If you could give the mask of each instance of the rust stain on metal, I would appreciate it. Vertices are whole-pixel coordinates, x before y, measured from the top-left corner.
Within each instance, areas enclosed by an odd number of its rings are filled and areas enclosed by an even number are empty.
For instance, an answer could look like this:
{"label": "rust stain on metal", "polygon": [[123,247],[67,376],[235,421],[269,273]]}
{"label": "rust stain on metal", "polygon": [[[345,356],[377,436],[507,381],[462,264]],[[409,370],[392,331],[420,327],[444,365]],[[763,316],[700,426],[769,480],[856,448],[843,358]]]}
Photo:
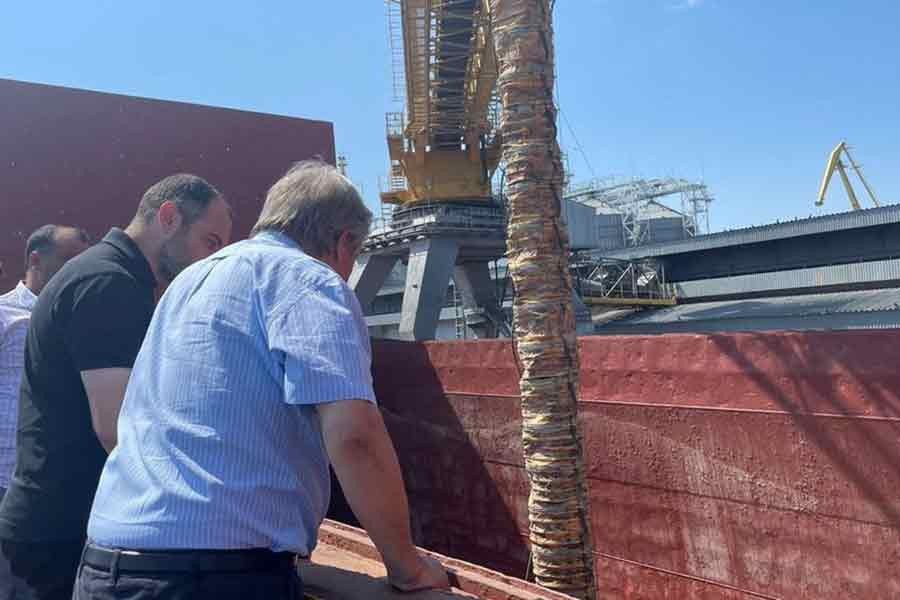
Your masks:
{"label": "rust stain on metal", "polygon": [[[580,339],[581,365],[579,415],[583,427],[591,503],[599,597],[655,600],[661,598],[794,599],[895,598],[900,596],[900,389],[896,366],[900,332],[888,331],[706,335]],[[527,481],[521,459],[515,364],[508,341],[375,345],[376,388],[404,466],[419,541],[430,548],[521,576],[527,559]]]}
{"label": "rust stain on metal", "polygon": [[[549,591],[534,584],[493,571],[484,567],[431,552],[424,551],[441,562],[449,572],[455,589],[469,597],[476,597],[482,600],[575,600],[569,596]],[[325,552],[328,564],[339,566],[346,564],[367,575],[382,578],[385,574],[380,555],[372,542],[362,530],[331,521],[326,521],[319,530],[319,541]],[[384,593],[385,599],[403,596],[416,599],[416,595]],[[440,593],[425,593],[422,598],[443,597]],[[317,561],[318,550],[312,555],[313,562],[327,562],[322,560]],[[461,594],[445,593],[449,597],[462,597]],[[368,597],[360,594],[359,598]]]}

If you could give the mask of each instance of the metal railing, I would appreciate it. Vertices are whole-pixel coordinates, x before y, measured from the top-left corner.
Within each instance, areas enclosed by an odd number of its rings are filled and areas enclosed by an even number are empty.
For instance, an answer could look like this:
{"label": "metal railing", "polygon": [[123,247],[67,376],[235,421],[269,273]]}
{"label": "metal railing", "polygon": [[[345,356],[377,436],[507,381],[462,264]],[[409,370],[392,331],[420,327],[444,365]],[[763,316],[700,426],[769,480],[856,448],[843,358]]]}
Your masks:
{"label": "metal railing", "polygon": [[637,304],[646,302],[651,303],[672,304],[676,300],[673,288],[666,281],[664,265],[651,260],[586,259],[583,255],[575,255],[571,262],[576,288],[583,298],[599,300],[615,300],[617,304],[626,304],[633,301]]}
{"label": "metal railing", "polygon": [[439,231],[452,231],[467,234],[485,233],[490,234],[505,234],[506,218],[503,207],[495,205],[481,207],[448,203],[434,203],[411,207],[396,207],[391,210],[382,205],[382,215],[374,219],[366,245],[377,244],[387,238],[403,237],[420,233]]}
{"label": "metal railing", "polygon": [[405,102],[406,90],[404,49],[403,44],[402,6],[398,0],[385,0],[385,5],[391,66],[393,101],[398,102]]}

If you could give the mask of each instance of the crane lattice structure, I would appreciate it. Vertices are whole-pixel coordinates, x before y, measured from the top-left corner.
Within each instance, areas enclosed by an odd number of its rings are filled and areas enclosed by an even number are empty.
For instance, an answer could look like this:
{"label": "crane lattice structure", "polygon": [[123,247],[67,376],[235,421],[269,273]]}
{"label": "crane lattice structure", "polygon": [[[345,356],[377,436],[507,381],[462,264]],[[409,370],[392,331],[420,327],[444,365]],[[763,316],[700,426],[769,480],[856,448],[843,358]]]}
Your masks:
{"label": "crane lattice structure", "polygon": [[644,225],[650,205],[668,197],[675,196],[679,197],[685,235],[691,237],[709,232],[709,205],[714,199],[705,183],[693,182],[679,178],[666,178],[644,179],[637,178],[625,181],[612,179],[594,180],[584,185],[570,187],[566,194],[566,198],[601,209],[608,209],[622,214],[626,245],[635,246],[647,243],[648,231]]}
{"label": "crane lattice structure", "polygon": [[494,104],[497,68],[492,46],[487,0],[386,0],[395,100],[404,100],[404,111],[386,114],[386,129],[390,160],[390,174],[381,196],[384,202],[403,205],[425,202],[482,202],[491,200],[490,181],[500,157],[500,146],[497,139]]}
{"label": "crane lattice structure", "polygon": [[466,326],[481,338],[510,333],[506,316],[500,306],[488,266],[506,252],[506,217],[502,206],[493,198],[491,182],[500,158],[500,142],[496,133],[495,87],[497,75],[488,0],[385,0],[395,99],[402,98],[405,111],[387,113],[385,126],[391,171],[381,185],[382,221],[367,239],[349,282],[366,311],[398,260],[407,265],[398,334],[405,339],[433,339],[451,278],[460,296]]}

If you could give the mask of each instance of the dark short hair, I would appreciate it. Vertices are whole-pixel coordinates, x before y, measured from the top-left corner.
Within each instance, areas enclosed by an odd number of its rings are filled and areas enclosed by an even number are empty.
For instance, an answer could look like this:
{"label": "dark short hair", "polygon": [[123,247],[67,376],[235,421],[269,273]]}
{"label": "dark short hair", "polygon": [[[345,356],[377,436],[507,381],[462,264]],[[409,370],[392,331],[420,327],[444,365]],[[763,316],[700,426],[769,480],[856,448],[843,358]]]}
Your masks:
{"label": "dark short hair", "polygon": [[55,251],[57,246],[57,234],[60,229],[69,229],[74,230],[82,241],[86,243],[90,243],[90,235],[83,229],[75,227],[52,224],[48,224],[40,227],[30,234],[26,242],[25,255],[25,270],[27,271],[29,267],[29,259],[32,252],[37,252],[41,255],[45,256]]}
{"label": "dark short hair", "polygon": [[157,214],[161,205],[167,201],[173,201],[182,217],[183,226],[190,225],[202,216],[212,201],[221,195],[217,189],[202,178],[194,175],[181,173],[169,176],[152,185],[144,194],[139,205],[134,219],[149,222]]}

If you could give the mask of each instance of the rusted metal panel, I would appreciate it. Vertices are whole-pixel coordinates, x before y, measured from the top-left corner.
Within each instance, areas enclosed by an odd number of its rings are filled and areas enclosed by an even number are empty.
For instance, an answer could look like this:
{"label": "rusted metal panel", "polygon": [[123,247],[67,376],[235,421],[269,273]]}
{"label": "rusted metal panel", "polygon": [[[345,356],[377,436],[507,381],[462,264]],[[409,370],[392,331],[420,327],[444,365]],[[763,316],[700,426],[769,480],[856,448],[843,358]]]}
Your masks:
{"label": "rusted metal panel", "polygon": [[[424,592],[404,594],[386,589],[382,581],[372,581],[372,577],[383,578],[386,574],[379,552],[363,530],[326,520],[319,530],[319,546],[313,554],[311,562],[300,561],[300,569],[312,595],[345,599],[404,598],[414,599],[458,597],[456,593],[442,592]],[[425,551],[441,563],[450,573],[455,592],[465,592],[467,598],[477,598],[483,600],[572,600],[572,596],[551,592],[517,578],[512,578],[476,565]]]}
{"label": "rusted metal panel", "polygon": [[[686,598],[900,598],[900,393],[900,379],[896,367],[900,331],[581,338],[581,402],[601,597],[629,599]],[[508,344],[497,341],[420,344],[375,343],[376,386],[404,467],[418,539],[430,548],[521,576],[527,556],[527,481],[522,465],[515,359]]]}
{"label": "rusted metal panel", "polygon": [[0,290],[8,289],[22,275],[24,239],[33,229],[51,221],[83,226],[95,237],[102,236],[110,226],[128,224],[145,189],[160,178],[176,172],[191,172],[208,179],[228,197],[236,214],[234,237],[245,237],[255,220],[268,187],[295,161],[317,156],[334,163],[333,127],[330,123],[226,109],[79,90],[0,79],[0,259],[5,265],[5,275],[0,276]]}
{"label": "rusted metal panel", "polygon": [[764,333],[611,337],[582,338],[582,347],[589,357],[581,371],[581,399],[620,403],[642,403],[711,409],[718,408],[774,411],[778,412],[864,416],[900,417],[900,372],[897,368],[899,330],[790,333]]}
{"label": "rusted metal panel", "polygon": [[[418,542],[436,551],[488,566],[519,577],[524,575],[528,554],[523,534],[527,520],[524,501],[528,490],[521,461],[520,421],[517,415],[517,403],[505,398],[458,397],[448,398],[429,394],[415,395],[416,407],[409,411],[397,406],[382,393],[379,397],[404,470],[404,476],[413,511],[413,526]],[[518,464],[506,464],[502,457],[508,452],[503,441],[512,441],[519,447]],[[482,412],[482,406],[499,405],[493,410]]]}
{"label": "rusted metal panel", "polygon": [[388,340],[375,341],[378,349],[374,364],[377,385],[389,384],[391,392],[403,390],[411,392],[422,389],[437,392],[518,396],[518,378],[512,346],[506,341],[499,340],[459,341],[419,344],[413,344]]}
{"label": "rusted metal panel", "polygon": [[773,596],[741,590],[733,587],[671,571],[662,570],[638,563],[605,556],[598,556],[595,569],[598,574],[598,597],[602,599],[628,598],[632,600],[777,600]]}

